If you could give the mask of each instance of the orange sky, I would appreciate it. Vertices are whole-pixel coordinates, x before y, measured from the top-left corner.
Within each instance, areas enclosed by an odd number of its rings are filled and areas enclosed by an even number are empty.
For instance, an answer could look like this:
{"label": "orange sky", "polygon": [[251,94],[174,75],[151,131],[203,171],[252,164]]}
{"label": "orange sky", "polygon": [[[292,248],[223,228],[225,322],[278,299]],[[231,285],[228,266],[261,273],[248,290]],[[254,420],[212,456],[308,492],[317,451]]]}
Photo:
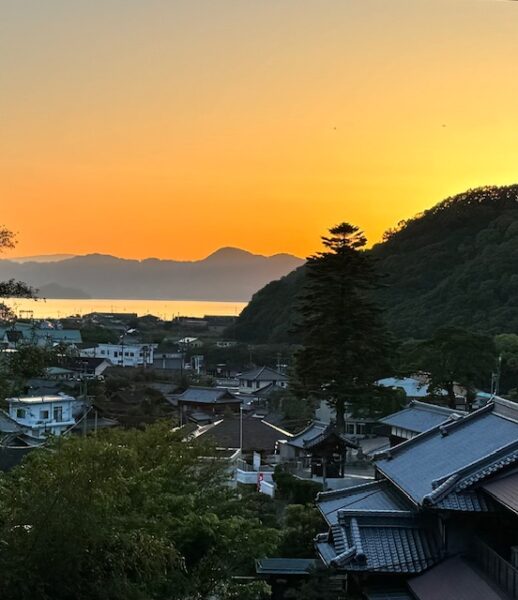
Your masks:
{"label": "orange sky", "polygon": [[143,0],[18,0],[3,4],[0,31],[0,222],[18,232],[19,246],[7,255],[101,252],[130,257],[201,258],[220,246],[238,246],[260,253],[292,252],[303,257],[317,248],[321,233],[343,219],[361,226],[374,243],[385,229],[449,195],[477,185],[518,182],[518,3],[483,0]]}

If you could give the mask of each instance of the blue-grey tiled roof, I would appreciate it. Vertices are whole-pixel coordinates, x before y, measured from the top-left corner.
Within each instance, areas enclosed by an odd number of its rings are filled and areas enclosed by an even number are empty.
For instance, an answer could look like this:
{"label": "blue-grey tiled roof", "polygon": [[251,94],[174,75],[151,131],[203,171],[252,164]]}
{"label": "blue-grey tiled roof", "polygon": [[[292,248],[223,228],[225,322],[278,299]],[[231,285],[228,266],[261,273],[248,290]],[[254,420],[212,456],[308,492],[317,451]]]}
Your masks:
{"label": "blue-grey tiled roof", "polygon": [[442,557],[439,533],[434,525],[413,517],[379,518],[375,520],[364,518],[348,517],[340,524],[332,526],[328,537],[318,536],[316,542],[317,551],[326,565],[345,571],[354,571],[396,573],[420,573],[438,562]]}
{"label": "blue-grey tiled roof", "polygon": [[450,419],[454,414],[461,415],[464,413],[444,407],[427,404],[422,402],[414,401],[406,408],[400,411],[385,417],[379,420],[380,423],[394,427],[396,427],[410,431],[414,433],[420,433],[439,425]]}
{"label": "blue-grey tiled roof", "polygon": [[301,558],[264,558],[256,561],[256,571],[258,574],[269,575],[277,574],[282,575],[305,575],[310,573],[318,568],[323,566],[320,560]]}
{"label": "blue-grey tiled roof", "polygon": [[226,389],[203,387],[190,387],[177,397],[178,401],[185,402],[190,402],[202,404],[212,404],[233,402],[240,403],[241,399],[237,398]]}
{"label": "blue-grey tiled roof", "polygon": [[[454,491],[455,486],[461,479],[469,476],[470,472],[477,473],[480,469],[480,464],[486,464],[490,455],[504,456],[514,450],[518,440],[518,422],[500,415],[492,403],[488,406],[457,421],[436,427],[423,433],[385,453],[385,457],[376,462],[377,469],[412,499],[417,504],[421,506],[426,499],[430,503],[438,502],[443,499],[448,491]],[[506,410],[514,410],[507,405]]]}
{"label": "blue-grey tiled roof", "polygon": [[313,439],[322,433],[327,429],[328,425],[325,423],[314,421],[306,428],[297,434],[294,435],[288,442],[289,445],[302,449],[305,447],[305,442]]}
{"label": "blue-grey tiled roof", "polygon": [[375,481],[361,485],[334,491],[319,493],[317,497],[317,506],[329,525],[334,525],[338,523],[339,512],[347,509],[378,512],[387,511],[406,511],[411,507],[410,503],[387,481]]}

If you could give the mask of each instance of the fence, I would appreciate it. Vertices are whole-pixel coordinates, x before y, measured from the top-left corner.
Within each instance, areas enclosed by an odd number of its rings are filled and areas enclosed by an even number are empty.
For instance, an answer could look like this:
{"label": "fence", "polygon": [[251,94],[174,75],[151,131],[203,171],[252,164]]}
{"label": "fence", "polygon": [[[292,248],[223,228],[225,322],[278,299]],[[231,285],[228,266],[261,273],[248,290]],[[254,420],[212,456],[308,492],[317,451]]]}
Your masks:
{"label": "fence", "polygon": [[518,600],[518,570],[514,567],[480,539],[474,538],[470,554],[472,559],[479,565],[488,576],[508,594],[514,599]]}

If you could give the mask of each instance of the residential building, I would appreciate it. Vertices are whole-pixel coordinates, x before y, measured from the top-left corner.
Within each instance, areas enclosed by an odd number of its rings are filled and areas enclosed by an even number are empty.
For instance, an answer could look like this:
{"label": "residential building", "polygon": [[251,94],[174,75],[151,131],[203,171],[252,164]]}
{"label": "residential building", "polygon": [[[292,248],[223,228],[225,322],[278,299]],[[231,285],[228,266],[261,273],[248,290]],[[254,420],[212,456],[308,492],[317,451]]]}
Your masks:
{"label": "residential building", "polygon": [[80,349],[80,357],[87,357],[103,358],[110,362],[113,366],[132,367],[145,367],[152,366],[154,362],[154,354],[157,344],[148,344],[136,343],[130,344],[122,342],[117,344],[102,343],[86,348]]}
{"label": "residential building", "polygon": [[7,398],[8,410],[8,415],[21,429],[23,433],[37,439],[44,439],[50,434],[58,436],[73,428],[77,420],[83,416],[87,407],[85,402],[78,400],[74,397],[62,394],[63,395],[31,397]]}
{"label": "residential building", "polygon": [[153,357],[153,368],[155,369],[173,371],[182,371],[184,366],[183,364],[184,360],[184,353],[179,351],[177,344],[163,342],[155,349]]}
{"label": "residential building", "polygon": [[484,408],[437,425],[379,454],[375,461],[375,481],[355,487],[318,494],[317,505],[328,526],[328,530],[316,538],[316,551],[326,566],[346,577],[350,590],[363,594],[365,598],[395,597],[422,600],[458,600],[462,598],[489,600],[518,597],[518,562],[515,549],[518,542],[518,404],[495,397]]}
{"label": "residential building", "polygon": [[180,410],[182,420],[185,422],[191,413],[200,411],[212,415],[216,415],[221,414],[227,411],[238,412],[242,403],[242,400],[225,388],[200,387],[191,386],[181,394],[177,395],[175,399]]}
{"label": "residential building", "polygon": [[196,349],[200,348],[204,345],[202,340],[196,337],[184,337],[178,341],[178,345],[184,350],[191,349]]}
{"label": "residential building", "polygon": [[412,400],[407,407],[402,410],[382,418],[377,422],[382,425],[381,432],[389,436],[391,446],[396,445],[434,427],[459,418],[466,413],[462,411],[458,411],[442,406],[438,406],[431,404]]}
{"label": "residential building", "polygon": [[258,452],[264,457],[274,455],[278,446],[279,440],[291,440],[292,434],[267,421],[265,417],[251,413],[241,415],[227,415],[202,429],[197,438],[205,441],[210,440],[217,448],[232,449],[241,449],[243,455],[250,455],[254,452]]}
{"label": "residential building", "polygon": [[249,394],[272,384],[280,389],[287,389],[289,380],[287,376],[267,366],[264,366],[244,372],[239,375],[239,391],[242,393]]}

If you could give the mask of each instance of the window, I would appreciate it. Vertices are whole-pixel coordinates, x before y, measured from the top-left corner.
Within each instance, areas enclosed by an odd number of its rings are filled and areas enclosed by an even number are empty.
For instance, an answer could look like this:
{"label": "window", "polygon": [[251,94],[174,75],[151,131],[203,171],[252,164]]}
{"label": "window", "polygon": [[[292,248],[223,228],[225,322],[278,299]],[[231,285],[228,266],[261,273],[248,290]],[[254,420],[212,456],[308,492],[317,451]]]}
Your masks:
{"label": "window", "polygon": [[114,351],[114,357],[118,357],[118,352],[116,351]]}
{"label": "window", "polygon": [[101,350],[100,353],[101,355],[105,355],[105,350]]}
{"label": "window", "polygon": [[26,414],[26,413],[25,409],[19,408],[18,408],[16,412],[16,417],[21,419],[25,418]]}
{"label": "window", "polygon": [[63,407],[59,406],[55,406],[53,410],[53,417],[54,421],[58,421],[59,422],[63,421]]}
{"label": "window", "polygon": [[42,410],[44,409],[40,410],[40,419],[45,420],[49,419],[49,410]]}
{"label": "window", "polygon": [[250,380],[246,380],[246,387],[252,387],[252,381]]}

